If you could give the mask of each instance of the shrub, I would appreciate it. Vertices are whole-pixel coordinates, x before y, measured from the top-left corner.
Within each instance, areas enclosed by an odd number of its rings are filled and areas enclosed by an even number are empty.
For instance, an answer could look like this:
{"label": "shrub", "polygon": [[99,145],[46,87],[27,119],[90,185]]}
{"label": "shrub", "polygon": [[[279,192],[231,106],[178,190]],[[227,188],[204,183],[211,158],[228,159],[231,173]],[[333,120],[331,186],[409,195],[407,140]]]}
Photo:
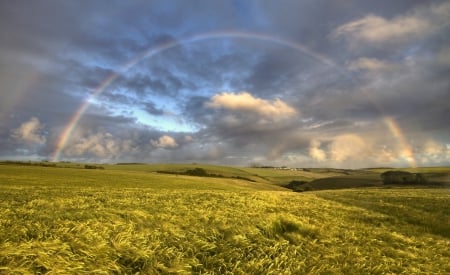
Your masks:
{"label": "shrub", "polygon": [[305,191],[312,190],[311,186],[307,184],[309,182],[305,181],[292,180],[291,182],[283,186],[285,187],[292,190],[296,192],[300,192]]}
{"label": "shrub", "polygon": [[85,164],[84,167],[86,169],[104,169],[104,167],[100,166]]}

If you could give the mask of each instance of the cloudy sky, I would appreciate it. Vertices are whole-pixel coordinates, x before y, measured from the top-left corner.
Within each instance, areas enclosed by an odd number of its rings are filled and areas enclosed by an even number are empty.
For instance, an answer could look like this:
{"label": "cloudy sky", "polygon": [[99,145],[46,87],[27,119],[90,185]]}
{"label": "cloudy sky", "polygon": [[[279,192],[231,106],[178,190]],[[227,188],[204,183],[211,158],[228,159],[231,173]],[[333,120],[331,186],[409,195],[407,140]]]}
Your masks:
{"label": "cloudy sky", "polygon": [[417,166],[450,165],[450,1],[401,0],[393,1],[327,0],[293,1],[109,1],[19,1],[0,1],[0,159],[106,162],[195,162],[234,165],[286,165],[292,167],[332,167]]}

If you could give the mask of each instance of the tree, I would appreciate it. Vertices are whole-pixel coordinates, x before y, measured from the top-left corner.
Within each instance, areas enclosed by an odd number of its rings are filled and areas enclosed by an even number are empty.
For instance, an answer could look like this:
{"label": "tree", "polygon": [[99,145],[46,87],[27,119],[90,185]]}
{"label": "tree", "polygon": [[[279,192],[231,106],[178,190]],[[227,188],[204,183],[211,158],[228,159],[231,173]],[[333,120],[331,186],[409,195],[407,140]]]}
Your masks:
{"label": "tree", "polygon": [[403,171],[386,171],[380,175],[382,179],[384,184],[424,184],[427,182],[425,178],[422,174],[418,173],[416,174]]}
{"label": "tree", "polygon": [[185,174],[193,176],[205,177],[209,175],[208,174],[203,168],[195,168],[191,170],[187,170]]}

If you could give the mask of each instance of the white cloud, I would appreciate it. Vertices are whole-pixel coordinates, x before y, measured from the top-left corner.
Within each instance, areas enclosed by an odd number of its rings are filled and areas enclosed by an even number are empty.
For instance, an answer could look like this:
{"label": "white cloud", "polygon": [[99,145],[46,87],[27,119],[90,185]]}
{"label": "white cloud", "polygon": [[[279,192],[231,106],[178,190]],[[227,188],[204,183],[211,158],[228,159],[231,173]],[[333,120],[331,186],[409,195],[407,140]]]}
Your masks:
{"label": "white cloud", "polygon": [[377,43],[389,41],[393,39],[406,39],[412,37],[422,37],[434,27],[428,22],[420,18],[408,17],[399,17],[392,20],[387,20],[381,17],[374,15],[368,15],[363,18],[343,25],[339,27],[334,31],[334,34],[337,38],[342,36],[359,41],[364,41],[373,43]]}
{"label": "white cloud", "polygon": [[187,135],[184,137],[184,141],[189,143],[190,142],[196,141],[195,140],[191,135]]}
{"label": "white cloud", "polygon": [[432,139],[428,139],[424,144],[421,152],[420,153],[420,161],[423,163],[439,163],[443,161],[448,160],[450,159],[450,151],[447,147],[447,146]]}
{"label": "white cloud", "polygon": [[393,64],[373,58],[371,58],[363,57],[351,62],[348,66],[349,69],[354,71],[358,70],[377,71],[381,71],[389,69],[393,67]]}
{"label": "white cloud", "polygon": [[446,151],[447,147],[443,144],[442,144],[430,139],[425,144],[424,149],[424,153],[428,155],[439,155]]}
{"label": "white cloud", "polygon": [[174,148],[178,147],[178,145],[174,138],[171,137],[167,135],[163,135],[157,140],[151,140],[151,144],[156,147],[161,148]]}
{"label": "white cloud", "polygon": [[206,106],[212,108],[222,108],[234,111],[239,111],[257,114],[263,117],[272,119],[274,120],[290,118],[297,114],[297,111],[286,103],[278,98],[271,101],[254,97],[249,92],[233,93],[224,92],[213,96],[210,101],[206,103]]}
{"label": "white cloud", "polygon": [[346,134],[339,136],[335,137],[329,146],[330,158],[338,162],[342,162],[348,159],[362,159],[367,153],[368,148],[366,144],[362,138],[357,135],[353,134]]}
{"label": "white cloud", "polygon": [[321,162],[326,160],[326,155],[325,151],[320,148],[321,142],[317,140],[312,140],[310,144],[309,153],[309,154],[314,160],[319,161]]}
{"label": "white cloud", "polygon": [[322,141],[318,139],[311,140],[309,148],[309,156],[313,159],[320,162],[328,161],[331,163],[341,163],[346,161],[359,160],[366,162],[365,158],[368,154],[370,150],[369,145],[365,142],[363,138],[355,134],[343,134],[330,138],[325,139],[323,140],[329,144],[324,149],[321,147]]}
{"label": "white cloud", "polygon": [[415,10],[405,15],[398,16],[391,19],[386,19],[377,15],[369,14],[362,18],[345,24],[340,26],[333,31],[332,37],[338,38],[343,37],[353,44],[362,42],[379,44],[382,43],[389,43],[423,38],[433,34],[441,29],[448,27],[450,24],[450,2],[424,7]]}
{"label": "white cloud", "polygon": [[41,134],[41,132],[44,126],[40,123],[39,119],[35,117],[31,117],[29,121],[25,122],[19,127],[16,129],[12,130],[12,134],[11,136],[15,139],[21,142],[23,142],[27,144],[35,144],[42,145],[46,143],[46,138],[45,136]]}
{"label": "white cloud", "polygon": [[131,146],[130,141],[126,140],[123,141],[114,137],[112,134],[108,133],[99,132],[99,133],[89,135],[85,137],[81,137],[72,143],[68,144],[67,148],[64,150],[64,154],[68,156],[82,156],[86,154],[90,154],[99,157],[103,158],[112,159],[119,155],[124,151],[130,150]]}

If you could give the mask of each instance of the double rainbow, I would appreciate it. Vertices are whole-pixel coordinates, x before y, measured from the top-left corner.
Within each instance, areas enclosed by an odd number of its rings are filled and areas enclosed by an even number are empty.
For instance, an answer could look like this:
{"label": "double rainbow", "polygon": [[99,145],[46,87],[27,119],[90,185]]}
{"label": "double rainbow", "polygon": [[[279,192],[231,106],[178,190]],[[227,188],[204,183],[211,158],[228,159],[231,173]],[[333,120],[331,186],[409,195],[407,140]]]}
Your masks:
{"label": "double rainbow", "polygon": [[[280,38],[280,37],[259,33],[231,31],[223,31],[219,32],[204,33],[188,37],[184,39],[166,42],[150,48],[139,54],[134,58],[121,65],[117,71],[109,75],[91,94],[80,106],[71,118],[58,138],[51,160],[55,162],[59,161],[60,156],[78,123],[90,105],[90,103],[121,75],[141,61],[147,58],[150,58],[163,52],[175,47],[204,40],[230,38],[240,38],[265,41],[287,47],[300,52],[327,66],[333,67],[340,71],[338,66],[331,60],[325,56],[315,52],[300,43]],[[400,128],[391,117],[386,117],[385,121],[388,127],[394,136],[402,145],[405,158],[409,161],[412,166],[416,166],[414,155],[410,146],[405,138]]]}

